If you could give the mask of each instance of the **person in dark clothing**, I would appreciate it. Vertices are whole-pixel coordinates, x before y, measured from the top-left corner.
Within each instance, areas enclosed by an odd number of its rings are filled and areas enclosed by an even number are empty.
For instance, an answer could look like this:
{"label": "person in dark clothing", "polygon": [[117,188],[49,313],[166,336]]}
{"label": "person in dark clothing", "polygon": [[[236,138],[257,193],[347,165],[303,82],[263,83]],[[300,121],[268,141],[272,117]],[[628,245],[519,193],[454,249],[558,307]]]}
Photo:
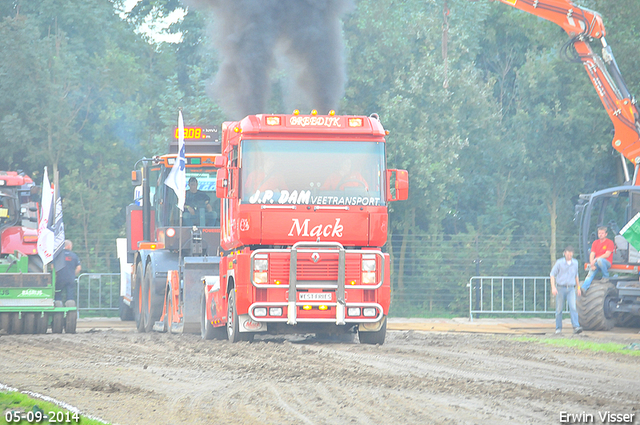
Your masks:
{"label": "person in dark clothing", "polygon": [[72,251],[73,245],[71,241],[65,239],[65,245],[63,253],[65,261],[65,266],[59,270],[56,270],[56,287],[55,300],[59,301],[63,300],[62,292],[65,292],[67,302],[72,300],[75,304],[76,296],[76,288],[75,279],[81,270],[81,264],[77,255]]}
{"label": "person in dark clothing", "polygon": [[214,225],[215,218],[209,197],[205,192],[198,190],[198,182],[195,177],[191,177],[188,182],[189,190],[186,191],[185,200],[183,221],[183,225],[189,226],[194,225],[202,227],[206,225],[209,226]]}

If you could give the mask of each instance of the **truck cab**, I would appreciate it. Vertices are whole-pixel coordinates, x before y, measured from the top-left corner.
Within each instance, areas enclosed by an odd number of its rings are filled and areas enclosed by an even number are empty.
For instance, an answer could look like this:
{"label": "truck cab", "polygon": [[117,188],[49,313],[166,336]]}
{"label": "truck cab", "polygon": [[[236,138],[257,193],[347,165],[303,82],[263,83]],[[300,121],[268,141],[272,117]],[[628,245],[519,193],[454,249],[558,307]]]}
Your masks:
{"label": "truck cab", "polygon": [[386,169],[384,129],[376,116],[294,115],[254,115],[237,122],[224,123],[222,130],[222,154],[217,179],[217,195],[222,198],[221,217],[221,235],[220,286],[207,286],[208,321],[213,325],[226,325],[228,337],[232,341],[251,339],[255,333],[343,333],[358,330],[362,342],[383,343],[390,298],[390,271],[389,256],[380,250],[387,240],[388,202],[405,199],[408,194],[407,171]]}
{"label": "truck cab", "polygon": [[[122,319],[135,319],[138,331],[147,332],[159,328],[167,330],[174,322],[176,331],[199,332],[203,274],[217,274],[217,257],[220,239],[220,203],[216,196],[217,164],[220,151],[220,144],[217,127],[184,127],[185,169],[186,182],[191,182],[186,188],[186,200],[183,213],[178,207],[178,199],[174,191],[165,183],[178,157],[178,132],[169,146],[169,152],[164,155],[140,159],[132,174],[132,182],[135,187],[133,201],[127,208],[127,239],[119,254],[125,275],[121,282],[121,308],[120,315]],[[176,312],[173,316],[169,316],[170,309]]]}

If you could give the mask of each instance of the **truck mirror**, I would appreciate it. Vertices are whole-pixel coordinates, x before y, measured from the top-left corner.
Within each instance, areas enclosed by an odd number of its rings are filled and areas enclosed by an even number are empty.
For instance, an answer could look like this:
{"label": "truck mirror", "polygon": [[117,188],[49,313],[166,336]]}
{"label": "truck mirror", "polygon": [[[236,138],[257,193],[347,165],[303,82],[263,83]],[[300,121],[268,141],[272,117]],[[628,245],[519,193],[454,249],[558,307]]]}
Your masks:
{"label": "truck mirror", "polygon": [[216,156],[214,162],[214,166],[218,168],[225,168],[227,165],[227,158],[226,156],[218,155],[220,156]]}
{"label": "truck mirror", "polygon": [[222,168],[217,171],[216,184],[216,194],[218,198],[227,198],[228,196],[229,186],[228,171],[226,168]]}
{"label": "truck mirror", "polygon": [[391,170],[387,170],[387,201],[391,201],[406,200],[408,197],[408,190],[409,186],[408,177],[408,172],[405,170],[389,169]]}
{"label": "truck mirror", "polygon": [[132,185],[135,186],[140,186],[142,183],[142,172],[139,170],[135,170],[131,172],[131,177]]}

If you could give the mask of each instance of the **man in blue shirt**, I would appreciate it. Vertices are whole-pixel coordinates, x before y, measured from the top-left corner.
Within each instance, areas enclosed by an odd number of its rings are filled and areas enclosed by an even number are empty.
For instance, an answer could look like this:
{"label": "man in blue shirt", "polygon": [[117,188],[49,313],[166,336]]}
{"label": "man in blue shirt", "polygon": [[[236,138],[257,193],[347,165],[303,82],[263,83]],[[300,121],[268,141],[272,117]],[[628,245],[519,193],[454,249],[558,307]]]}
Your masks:
{"label": "man in blue shirt", "polygon": [[[63,253],[65,261],[65,265],[60,270],[56,270],[56,285],[55,300],[63,301],[62,291],[66,291],[66,306],[76,306],[76,286],[75,279],[81,270],[81,264],[77,255],[72,251],[73,245],[70,240],[65,240],[65,244]],[[69,303],[73,300],[73,304]]]}
{"label": "man in blue shirt", "polygon": [[555,333],[560,334],[562,330],[562,313],[565,302],[568,302],[572,326],[575,334],[581,333],[582,329],[579,324],[576,303],[576,295],[580,295],[578,268],[578,262],[573,257],[574,250],[572,246],[567,246],[564,251],[564,257],[557,260],[550,273],[551,290],[556,299],[556,329]]}

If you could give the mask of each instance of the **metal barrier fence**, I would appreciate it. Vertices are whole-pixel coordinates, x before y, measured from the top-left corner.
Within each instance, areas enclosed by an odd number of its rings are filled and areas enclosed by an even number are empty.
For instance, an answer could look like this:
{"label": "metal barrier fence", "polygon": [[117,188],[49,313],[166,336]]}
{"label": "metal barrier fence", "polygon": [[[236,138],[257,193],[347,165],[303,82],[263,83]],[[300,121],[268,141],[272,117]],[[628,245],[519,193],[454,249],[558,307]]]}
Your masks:
{"label": "metal barrier fence", "polygon": [[120,273],[83,273],[77,277],[77,304],[79,315],[83,313],[88,314],[100,313],[101,314],[118,312],[120,300]]}
{"label": "metal barrier fence", "polygon": [[[543,277],[519,277],[497,276],[481,277],[476,276],[469,279],[469,312],[471,322],[474,314],[555,314],[555,298],[551,293],[549,276]],[[566,302],[563,311],[568,311]]]}

